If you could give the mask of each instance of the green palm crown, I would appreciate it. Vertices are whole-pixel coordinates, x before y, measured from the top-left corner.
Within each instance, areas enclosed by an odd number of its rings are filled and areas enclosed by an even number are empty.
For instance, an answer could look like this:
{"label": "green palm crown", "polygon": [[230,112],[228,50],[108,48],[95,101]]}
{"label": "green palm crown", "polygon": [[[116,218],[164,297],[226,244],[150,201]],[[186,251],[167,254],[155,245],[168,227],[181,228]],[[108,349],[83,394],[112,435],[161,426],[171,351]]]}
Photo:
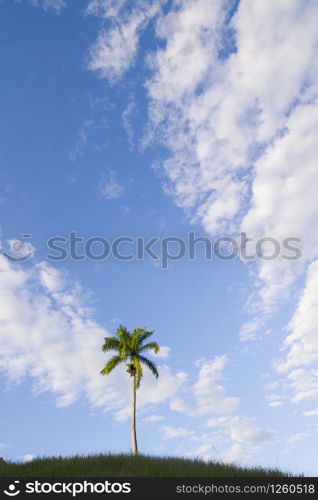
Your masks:
{"label": "green palm crown", "polygon": [[152,350],[156,353],[158,353],[160,348],[156,342],[148,342],[149,338],[154,334],[154,331],[148,331],[146,327],[142,328],[136,328],[130,333],[125,326],[120,325],[116,332],[116,336],[106,337],[102,349],[105,352],[112,351],[116,351],[116,354],[112,356],[101,371],[101,375],[107,375],[118,365],[123,362],[126,362],[127,370],[131,377],[136,376],[137,389],[140,385],[140,383],[143,376],[143,366],[148,367],[157,379],[159,375],[156,364],[143,355],[146,351]]}

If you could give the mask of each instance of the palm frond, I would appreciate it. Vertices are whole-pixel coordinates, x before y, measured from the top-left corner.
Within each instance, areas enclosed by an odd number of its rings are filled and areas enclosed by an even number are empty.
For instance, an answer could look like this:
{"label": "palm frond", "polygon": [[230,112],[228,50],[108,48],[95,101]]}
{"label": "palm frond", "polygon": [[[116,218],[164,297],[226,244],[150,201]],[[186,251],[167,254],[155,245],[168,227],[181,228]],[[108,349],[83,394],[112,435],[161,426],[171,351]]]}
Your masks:
{"label": "palm frond", "polygon": [[147,350],[152,350],[157,354],[159,352],[160,348],[157,342],[151,342],[149,343],[148,343],[139,348],[138,351],[141,352]]}
{"label": "palm frond", "polygon": [[128,341],[131,336],[127,328],[123,325],[119,325],[118,330],[117,328],[116,334],[121,340]]}
{"label": "palm frond", "polygon": [[132,331],[132,340],[131,345],[134,350],[137,350],[137,348],[139,344],[139,337],[145,332],[145,328],[137,328]]}
{"label": "palm frond", "polygon": [[147,331],[146,328],[144,328],[142,333],[139,334],[138,339],[137,347],[138,347],[142,346],[143,342],[152,335],[154,334],[154,331]]}
{"label": "palm frond", "polygon": [[120,346],[120,340],[116,337],[112,336],[114,337],[107,337],[104,339],[105,341],[102,347],[103,352],[107,352],[111,350],[119,350]]}
{"label": "palm frond", "polygon": [[116,336],[106,337],[103,344],[102,349],[104,352],[113,351],[118,351],[106,364],[100,373],[103,375],[107,375],[123,361],[131,360],[127,365],[127,371],[131,376],[136,377],[136,382],[137,388],[139,388],[143,375],[143,370],[142,365],[146,365],[157,378],[159,375],[157,367],[155,363],[141,354],[140,353],[148,350],[152,350],[156,353],[158,353],[160,348],[157,342],[151,342],[145,343],[146,340],[153,335],[154,331],[148,331],[146,327],[134,329],[131,333],[124,325],[119,325],[119,326],[116,332]]}
{"label": "palm frond", "polygon": [[142,367],[138,358],[139,357],[135,357],[134,360],[134,365],[136,369],[136,376],[137,390],[140,386],[141,380],[143,376],[143,372]]}
{"label": "palm frond", "polygon": [[158,370],[156,364],[147,358],[141,355],[138,355],[138,360],[143,364],[149,368],[155,376],[157,379],[159,375]]}
{"label": "palm frond", "polygon": [[115,355],[109,360],[101,371],[100,374],[104,375],[108,375],[114,368],[122,362],[122,359],[120,355]]}
{"label": "palm frond", "polygon": [[131,347],[132,337],[130,333],[127,328],[123,325],[119,325],[118,330],[117,328],[116,334],[119,338],[120,343],[119,350],[121,357],[124,361],[127,357],[131,351]]}

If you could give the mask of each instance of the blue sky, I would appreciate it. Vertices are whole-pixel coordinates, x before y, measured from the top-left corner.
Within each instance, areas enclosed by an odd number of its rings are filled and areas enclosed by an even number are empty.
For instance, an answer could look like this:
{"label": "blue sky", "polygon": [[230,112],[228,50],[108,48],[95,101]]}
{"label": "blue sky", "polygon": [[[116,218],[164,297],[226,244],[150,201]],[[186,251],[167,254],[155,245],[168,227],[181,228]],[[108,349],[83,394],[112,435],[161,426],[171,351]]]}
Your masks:
{"label": "blue sky", "polygon": [[[2,252],[14,253],[12,243],[30,233],[21,251],[33,252],[32,258],[17,264],[0,255],[0,372],[2,420],[0,439],[0,456],[21,461],[37,455],[130,451],[129,423],[130,383],[123,368],[107,378],[98,375],[107,357],[99,350],[105,336],[113,334],[120,322],[131,328],[145,325],[155,330],[158,342],[164,347],[157,360],[161,374],[158,381],[147,375],[138,394],[138,435],[141,452],[164,455],[173,454],[249,464],[280,467],[311,475],[317,474],[314,455],[317,432],[318,359],[317,328],[318,239],[314,229],[317,218],[316,185],[317,89],[317,2],[308,0],[262,2],[207,0],[162,1],[60,0],[1,0],[0,5],[2,75],[0,85],[1,105],[0,192]],[[72,230],[85,239],[105,236],[110,242],[119,237],[186,237],[190,231],[212,239],[245,233],[255,239],[274,237],[281,245],[285,237],[300,237],[303,257],[297,260],[205,260],[201,249],[193,262],[186,258],[169,264],[167,271],[151,259],[122,261],[110,257],[100,261],[48,260],[47,239],[53,236],[67,237]]]}

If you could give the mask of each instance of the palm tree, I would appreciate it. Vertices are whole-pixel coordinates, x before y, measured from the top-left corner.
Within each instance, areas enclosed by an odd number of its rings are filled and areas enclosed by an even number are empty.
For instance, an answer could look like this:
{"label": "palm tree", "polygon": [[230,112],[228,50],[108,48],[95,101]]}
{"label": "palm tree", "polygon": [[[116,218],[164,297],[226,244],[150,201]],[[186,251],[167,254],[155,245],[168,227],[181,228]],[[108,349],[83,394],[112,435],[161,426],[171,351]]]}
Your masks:
{"label": "palm tree", "polygon": [[101,371],[101,375],[107,375],[119,364],[126,361],[127,371],[132,379],[132,400],[131,423],[132,455],[138,455],[138,451],[136,433],[136,392],[140,385],[141,380],[143,376],[143,365],[150,369],[157,379],[159,375],[156,365],[141,353],[152,349],[155,353],[159,353],[159,345],[155,342],[149,342],[145,343],[154,333],[154,331],[148,331],[146,327],[135,329],[130,333],[125,326],[120,325],[116,332],[116,336],[106,337],[102,348],[103,352],[116,351],[116,354],[112,356]]}

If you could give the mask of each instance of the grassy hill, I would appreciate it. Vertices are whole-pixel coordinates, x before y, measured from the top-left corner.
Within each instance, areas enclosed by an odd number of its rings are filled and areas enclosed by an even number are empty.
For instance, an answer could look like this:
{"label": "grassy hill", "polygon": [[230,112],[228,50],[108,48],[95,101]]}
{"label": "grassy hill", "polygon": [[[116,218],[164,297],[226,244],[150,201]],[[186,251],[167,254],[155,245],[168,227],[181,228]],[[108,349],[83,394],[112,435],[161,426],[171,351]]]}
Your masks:
{"label": "grassy hill", "polygon": [[291,475],[275,469],[245,468],[213,462],[207,462],[182,458],[141,456],[135,457],[128,455],[109,455],[100,455],[46,458],[39,458],[27,463],[5,462],[0,461],[0,477],[20,476],[25,477],[129,477],[267,477],[285,477]]}

